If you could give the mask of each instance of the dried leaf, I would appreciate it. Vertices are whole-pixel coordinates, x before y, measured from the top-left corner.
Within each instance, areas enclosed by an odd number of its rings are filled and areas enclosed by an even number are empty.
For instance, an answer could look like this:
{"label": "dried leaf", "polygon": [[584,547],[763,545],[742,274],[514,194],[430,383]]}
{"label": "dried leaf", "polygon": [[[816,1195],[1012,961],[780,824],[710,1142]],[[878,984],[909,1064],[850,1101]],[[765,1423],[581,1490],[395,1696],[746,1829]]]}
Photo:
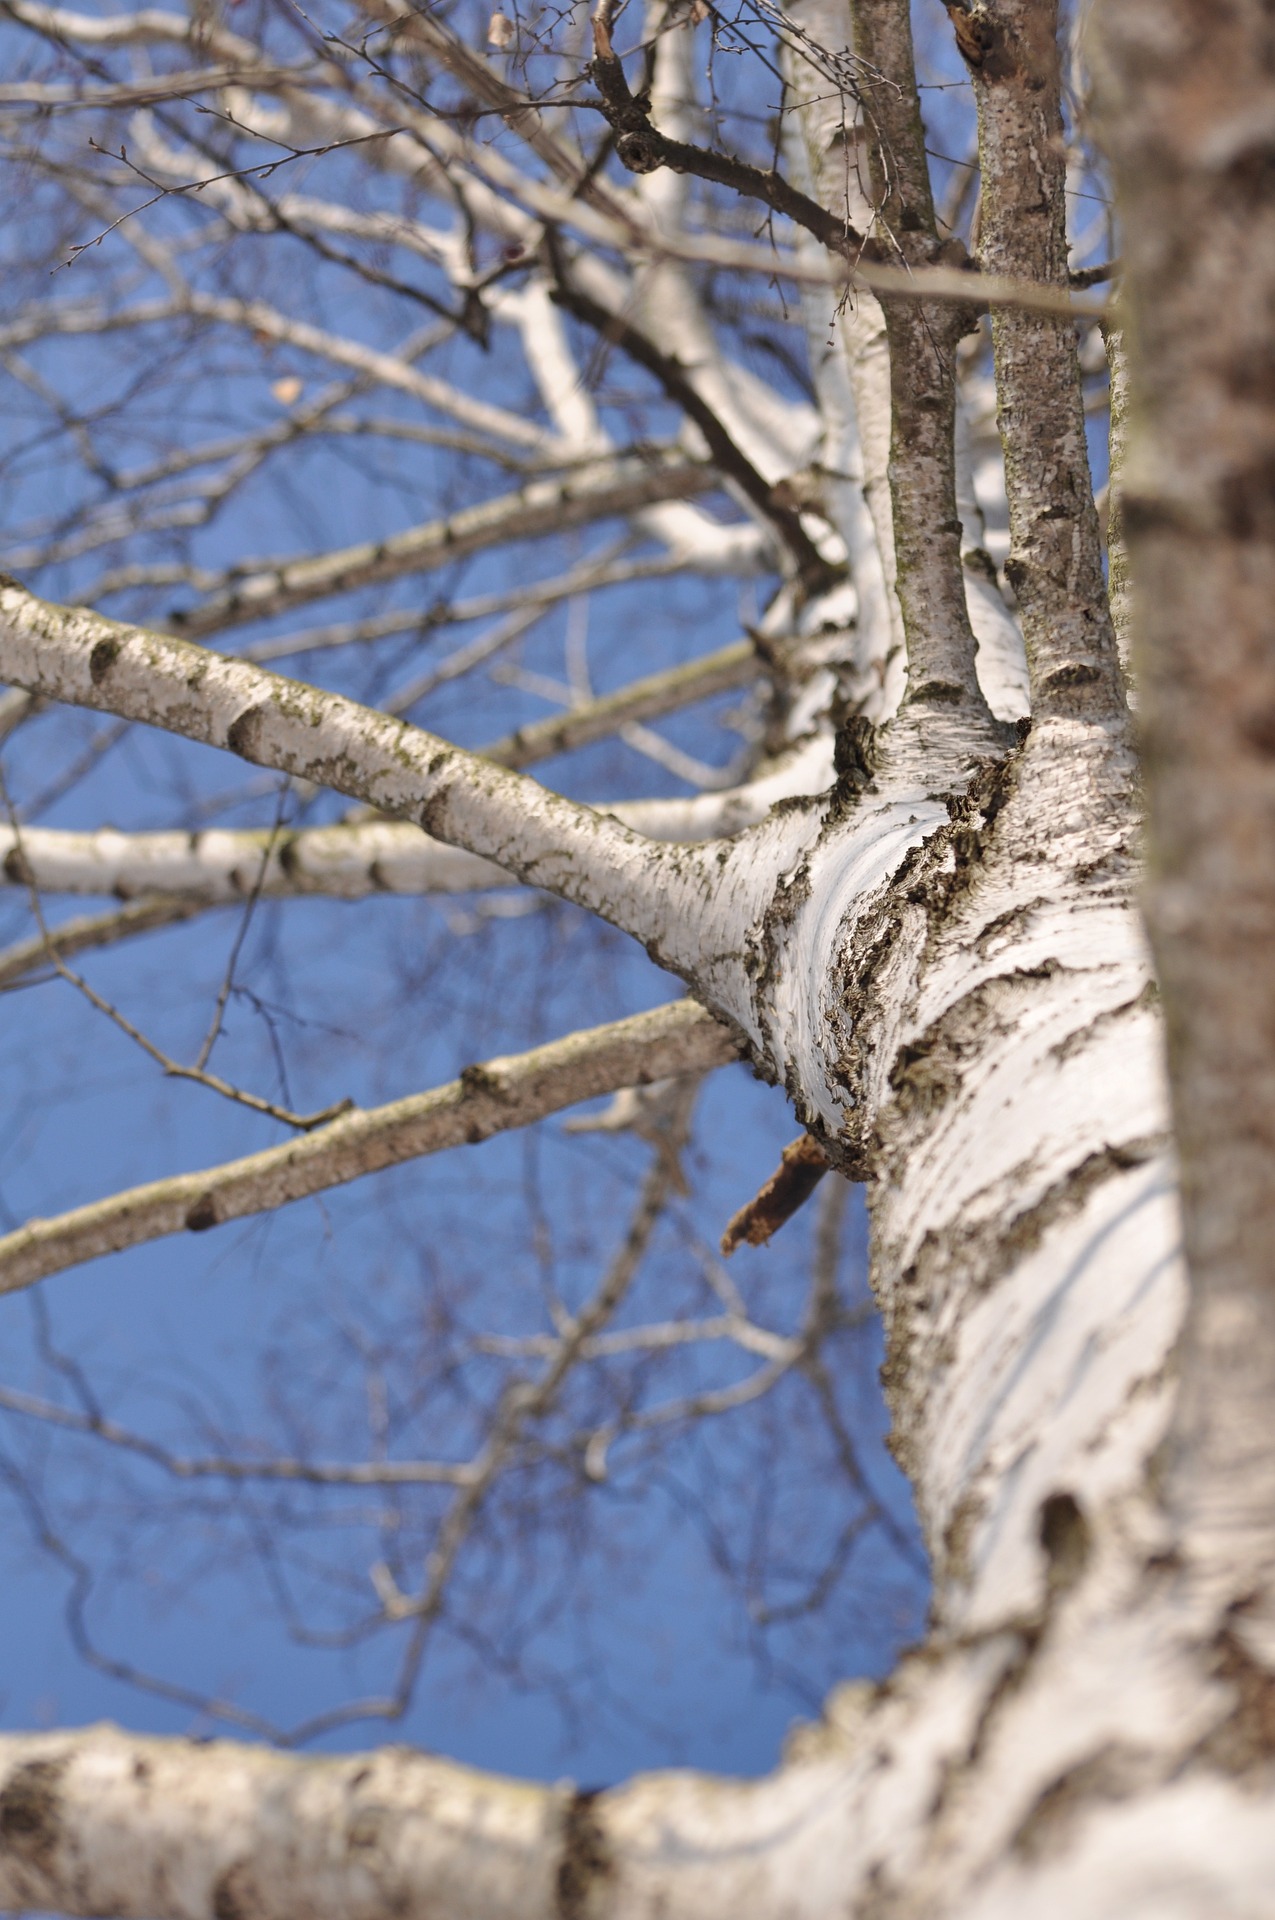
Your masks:
{"label": "dried leaf", "polygon": [[491,14],[487,30],[487,45],[500,50],[506,49],[512,44],[516,36],[516,29],[512,21],[501,11],[497,10]]}
{"label": "dried leaf", "polygon": [[283,406],[291,406],[297,401],[302,392],[304,383],[300,377],[288,375],[273,382],[270,390],[274,398]]}

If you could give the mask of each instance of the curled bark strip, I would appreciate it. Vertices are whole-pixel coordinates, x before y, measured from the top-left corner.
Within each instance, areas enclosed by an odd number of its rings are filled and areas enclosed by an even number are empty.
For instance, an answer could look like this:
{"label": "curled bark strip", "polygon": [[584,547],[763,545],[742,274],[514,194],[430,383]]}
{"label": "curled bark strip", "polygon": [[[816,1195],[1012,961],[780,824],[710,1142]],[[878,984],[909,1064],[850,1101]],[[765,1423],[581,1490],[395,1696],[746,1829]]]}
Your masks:
{"label": "curled bark strip", "polygon": [[752,1199],[732,1217],[721,1238],[721,1252],[728,1257],[742,1244],[764,1245],[810,1197],[831,1164],[824,1150],[812,1134],[806,1133],[784,1149],[779,1167]]}

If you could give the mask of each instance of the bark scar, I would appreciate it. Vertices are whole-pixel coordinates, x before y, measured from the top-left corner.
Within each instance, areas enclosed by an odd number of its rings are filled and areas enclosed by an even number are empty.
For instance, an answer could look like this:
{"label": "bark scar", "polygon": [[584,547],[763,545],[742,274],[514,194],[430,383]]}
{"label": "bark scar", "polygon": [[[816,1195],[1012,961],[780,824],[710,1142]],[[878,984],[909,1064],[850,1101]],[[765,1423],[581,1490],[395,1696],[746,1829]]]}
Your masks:
{"label": "bark scar", "polygon": [[59,1792],[61,1778],[67,1764],[65,1760],[35,1760],[18,1767],[0,1792],[0,1849],[10,1852],[32,1866],[50,1873],[60,1835],[61,1823]]}
{"label": "bark scar", "polygon": [[559,1920],[585,1920],[589,1911],[591,1891],[596,1884],[614,1876],[615,1866],[604,1827],[597,1808],[599,1790],[577,1790],[572,1793],[563,1820],[562,1853],[557,1875],[556,1910]]}

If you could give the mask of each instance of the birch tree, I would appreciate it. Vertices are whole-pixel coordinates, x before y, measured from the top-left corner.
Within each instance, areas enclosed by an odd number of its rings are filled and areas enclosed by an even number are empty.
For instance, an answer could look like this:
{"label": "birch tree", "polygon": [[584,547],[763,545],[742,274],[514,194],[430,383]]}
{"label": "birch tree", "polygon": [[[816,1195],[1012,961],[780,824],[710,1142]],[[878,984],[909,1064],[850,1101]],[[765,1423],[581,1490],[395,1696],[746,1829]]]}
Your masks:
{"label": "birch tree", "polygon": [[[471,1510],[572,1367],[604,1341],[686,1137],[688,1079],[741,1057],[788,1099],[802,1140],[727,1238],[763,1237],[824,1168],[866,1184],[894,1451],[910,1476],[934,1572],[930,1634],[883,1685],[846,1684],[761,1782],[656,1773],[601,1793],[527,1785],[392,1746],[342,1759],[88,1729],[0,1741],[0,1898],[82,1914],[831,1915],[1236,1916],[1264,1911],[1274,1884],[1271,1367],[1270,612],[1270,25],[1258,0],[1100,0],[1082,23],[1037,0],[956,0],[915,22],[923,54],[968,83],[978,160],[941,173],[904,0],[793,0],[786,7],[478,19],[366,0],[355,23],[242,9],[83,14],[7,0],[28,65],[1,93],[12,149],[82,255],[12,312],[0,337],[12,373],[48,393],[35,343],[175,338],[196,367],[222,333],[297,356],[281,424],[170,451],[15,539],[0,615],[8,724],[36,728],[69,707],[215,749],[344,808],[275,830],[54,830],[10,812],[4,873],[34,900],[115,895],[109,914],[43,920],[3,966],[75,972],[78,955],[241,900],[506,889],[565,902],[641,943],[687,997],[376,1109],[300,1111],[161,1051],[155,1064],[293,1129],[284,1143],[31,1221],[0,1240],[0,1274],[14,1291],[112,1251],[237,1220],[609,1092],[660,1141],[622,1252],[501,1403],[423,1567],[380,1573],[379,1606],[424,1635]],[[442,675],[473,672],[556,602],[681,573],[755,583],[747,639],[653,674],[468,750],[407,718]],[[446,512],[360,542],[211,563],[191,540],[261,468],[315,434],[393,436],[473,454],[486,478]],[[334,652],[419,629],[423,577],[467,556],[619,522],[626,536],[479,608],[497,626],[374,704],[328,685]],[[408,317],[398,340],[325,323],[234,266],[287,242]],[[526,769],[619,733],[690,792],[582,802]],[[651,724],[701,697],[760,682],[739,766],[718,777]],[[808,392],[749,363],[728,314],[771,286],[787,305]],[[1122,213],[1122,269],[1083,228],[1096,137],[1109,155]],[[1111,365],[1111,474],[1100,516],[1088,458],[1097,321]],[[517,355],[526,390],[446,374],[440,348],[459,338]],[[600,364],[642,383],[660,429],[622,442]],[[817,1302],[800,1337],[762,1357],[773,1370],[818,1363]],[[90,159],[58,138],[73,112],[107,117]],[[59,413],[85,469],[103,471],[82,406]],[[624,1410],[576,1439],[600,1473]],[[1150,847],[1153,964],[1139,909],[1144,833]],[[291,652],[316,662],[315,685],[273,670]],[[764,1347],[767,1332],[733,1309],[732,1337]],[[36,590],[62,567],[71,605]]]}

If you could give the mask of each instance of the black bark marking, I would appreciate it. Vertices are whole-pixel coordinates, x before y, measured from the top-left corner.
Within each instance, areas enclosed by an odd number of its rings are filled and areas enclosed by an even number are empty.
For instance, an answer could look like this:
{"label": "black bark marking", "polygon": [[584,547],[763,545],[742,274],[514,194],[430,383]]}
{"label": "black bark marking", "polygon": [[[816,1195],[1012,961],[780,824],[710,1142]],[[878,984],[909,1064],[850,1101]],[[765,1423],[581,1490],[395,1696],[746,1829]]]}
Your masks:
{"label": "black bark marking", "polygon": [[1138,1790],[1139,1766],[1136,1755],[1110,1743],[1059,1777],[1044,1790],[1010,1841],[1011,1852],[1032,1861],[1062,1856],[1079,1820],[1091,1809],[1128,1799]]}
{"label": "black bark marking", "polygon": [[67,1764],[66,1760],[34,1760],[17,1768],[0,1792],[0,1848],[45,1872],[51,1872],[61,1830],[60,1781]]}
{"label": "black bark marking", "polygon": [[241,1861],[226,1869],[217,1879],[212,1890],[212,1910],[215,1920],[252,1920],[261,1910],[261,1904],[255,1893],[246,1863]]}
{"label": "black bark marking", "polygon": [[202,1232],[220,1224],[215,1196],[210,1193],[205,1193],[196,1200],[187,1211],[185,1218],[185,1227],[192,1232]]}
{"label": "black bark marking", "polygon": [[3,870],[6,877],[13,885],[34,885],[34,875],[20,847],[16,845],[6,853],[3,862]]}
{"label": "black bark marking", "polygon": [[1275,700],[1257,707],[1242,717],[1240,724],[1241,733],[1248,744],[1264,757],[1275,757]]}
{"label": "black bark marking", "polygon": [[425,801],[420,811],[419,822],[423,830],[434,839],[445,840],[449,793],[445,787]]}
{"label": "black bark marking", "polygon": [[1218,505],[1224,529],[1234,539],[1241,542],[1269,541],[1275,531],[1275,454],[1267,453],[1243,468],[1228,474],[1218,487]]}
{"label": "black bark marking", "polygon": [[93,646],[89,658],[89,668],[90,678],[94,686],[99,686],[105,680],[121,651],[121,643],[115,638],[105,638],[100,640]]}
{"label": "black bark marking", "polygon": [[604,1826],[597,1809],[599,1790],[576,1790],[572,1795],[563,1819],[562,1852],[556,1883],[556,1910],[560,1920],[585,1920],[589,1910],[591,1890],[596,1884],[614,1876],[615,1868]]}
{"label": "black bark marking", "polygon": [[1039,1514],[1039,1538],[1049,1563],[1048,1582],[1052,1593],[1064,1592],[1076,1584],[1088,1563],[1091,1546],[1090,1528],[1078,1503],[1070,1492],[1062,1491],[1049,1495],[1042,1503]]}
{"label": "black bark marking", "polygon": [[1227,1772],[1240,1775],[1265,1768],[1275,1753],[1275,1677],[1250,1653],[1237,1629],[1254,1602],[1241,1601],[1228,1610],[1236,1626],[1224,1627],[1215,1644],[1215,1673],[1235,1690],[1232,1710],[1204,1744],[1204,1757]]}
{"label": "black bark marking", "polygon": [[254,762],[256,757],[261,726],[266,714],[266,708],[254,706],[245,710],[231,723],[226,736],[226,747],[241,757]]}

